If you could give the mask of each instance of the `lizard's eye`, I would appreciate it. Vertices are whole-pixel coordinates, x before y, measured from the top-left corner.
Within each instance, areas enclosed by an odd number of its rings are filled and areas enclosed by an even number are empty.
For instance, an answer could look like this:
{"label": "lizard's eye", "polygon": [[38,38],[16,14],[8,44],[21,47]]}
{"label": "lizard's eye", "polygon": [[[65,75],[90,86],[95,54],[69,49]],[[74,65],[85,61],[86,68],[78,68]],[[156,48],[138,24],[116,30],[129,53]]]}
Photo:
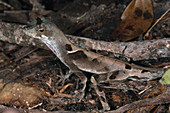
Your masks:
{"label": "lizard's eye", "polygon": [[38,30],[41,32],[44,32],[44,29],[42,28]]}

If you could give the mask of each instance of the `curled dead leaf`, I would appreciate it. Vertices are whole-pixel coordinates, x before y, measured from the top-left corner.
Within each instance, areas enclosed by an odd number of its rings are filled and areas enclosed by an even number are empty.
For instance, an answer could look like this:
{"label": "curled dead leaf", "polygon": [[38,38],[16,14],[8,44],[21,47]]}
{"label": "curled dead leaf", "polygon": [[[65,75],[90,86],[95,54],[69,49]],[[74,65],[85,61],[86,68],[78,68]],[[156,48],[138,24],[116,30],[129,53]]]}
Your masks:
{"label": "curled dead leaf", "polygon": [[123,41],[127,41],[132,39],[140,35],[146,31],[149,28],[153,21],[154,16],[153,11],[153,7],[152,0],[133,0],[127,7],[121,17],[122,21],[121,22],[116,28],[113,33],[112,36],[115,40]]}

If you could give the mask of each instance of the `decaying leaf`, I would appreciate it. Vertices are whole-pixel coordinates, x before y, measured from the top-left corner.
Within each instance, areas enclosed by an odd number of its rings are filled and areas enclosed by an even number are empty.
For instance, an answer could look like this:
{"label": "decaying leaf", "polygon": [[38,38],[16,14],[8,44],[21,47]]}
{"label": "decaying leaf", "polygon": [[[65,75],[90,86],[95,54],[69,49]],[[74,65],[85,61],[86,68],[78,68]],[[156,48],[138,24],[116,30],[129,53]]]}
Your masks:
{"label": "decaying leaf", "polygon": [[154,16],[153,13],[153,7],[152,0],[133,0],[127,7],[121,17],[122,22],[117,26],[112,35],[113,38],[120,41],[127,41],[132,39],[140,35],[146,31],[149,28],[153,21]]}
{"label": "decaying leaf", "polygon": [[26,86],[19,83],[10,83],[8,84],[4,87],[3,88],[4,85],[2,81],[2,79],[0,79],[0,89],[1,87],[0,96],[0,104],[9,104],[17,106],[22,106],[26,108],[32,106],[33,106],[40,102],[43,96],[43,92],[38,89],[34,87]]}
{"label": "decaying leaf", "polygon": [[163,76],[160,81],[162,84],[170,84],[170,69],[168,69]]}

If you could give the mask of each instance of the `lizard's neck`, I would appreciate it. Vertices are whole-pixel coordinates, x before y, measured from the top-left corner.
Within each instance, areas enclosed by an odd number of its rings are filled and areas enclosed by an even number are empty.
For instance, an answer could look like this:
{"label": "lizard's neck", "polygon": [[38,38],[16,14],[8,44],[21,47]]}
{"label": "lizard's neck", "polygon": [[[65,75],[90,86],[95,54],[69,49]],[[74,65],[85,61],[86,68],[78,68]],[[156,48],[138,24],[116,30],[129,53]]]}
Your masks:
{"label": "lizard's neck", "polygon": [[54,36],[51,36],[47,39],[49,40],[42,40],[53,52],[56,56],[61,57],[64,55],[66,55],[65,45],[67,44],[71,44],[69,41],[62,32],[58,29],[56,29],[56,30],[53,35]]}

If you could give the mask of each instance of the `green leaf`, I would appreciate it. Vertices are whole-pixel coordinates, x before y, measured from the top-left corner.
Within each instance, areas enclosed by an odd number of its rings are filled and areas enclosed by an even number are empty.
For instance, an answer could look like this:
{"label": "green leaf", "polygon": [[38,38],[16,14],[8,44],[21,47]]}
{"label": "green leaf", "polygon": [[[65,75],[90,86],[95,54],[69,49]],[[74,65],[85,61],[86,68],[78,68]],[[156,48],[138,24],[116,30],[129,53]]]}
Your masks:
{"label": "green leaf", "polygon": [[170,69],[168,69],[163,76],[160,81],[161,84],[170,84]]}

